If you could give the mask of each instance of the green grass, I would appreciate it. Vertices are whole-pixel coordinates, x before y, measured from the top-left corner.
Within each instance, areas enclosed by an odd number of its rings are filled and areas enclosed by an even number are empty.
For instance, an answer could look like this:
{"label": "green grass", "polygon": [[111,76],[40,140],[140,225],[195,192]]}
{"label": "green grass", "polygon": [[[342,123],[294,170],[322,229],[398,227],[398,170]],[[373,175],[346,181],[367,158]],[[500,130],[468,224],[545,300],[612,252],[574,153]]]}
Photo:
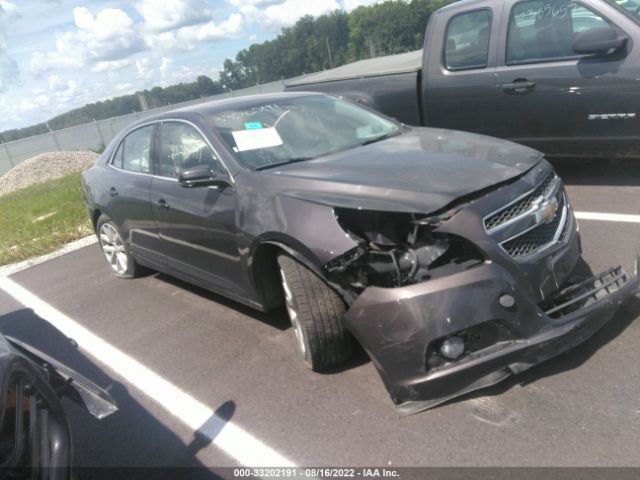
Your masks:
{"label": "green grass", "polygon": [[87,236],[93,232],[82,199],[80,173],[75,173],[68,176],[28,187],[0,197],[0,266],[54,251],[69,242]]}

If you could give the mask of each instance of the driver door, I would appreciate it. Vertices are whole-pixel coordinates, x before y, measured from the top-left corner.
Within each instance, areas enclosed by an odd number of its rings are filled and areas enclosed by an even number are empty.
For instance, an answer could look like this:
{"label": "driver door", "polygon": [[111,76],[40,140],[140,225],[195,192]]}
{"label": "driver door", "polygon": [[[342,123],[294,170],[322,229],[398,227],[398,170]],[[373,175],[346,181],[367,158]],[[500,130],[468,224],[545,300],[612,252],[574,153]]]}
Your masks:
{"label": "driver door", "polygon": [[187,188],[178,181],[179,174],[184,170],[204,164],[210,167],[217,176],[230,178],[224,166],[201,132],[189,123],[177,121],[166,121],[161,124],[158,139],[156,175],[153,179],[151,189],[151,202],[164,253],[167,257],[168,267],[171,273],[193,283],[235,295],[244,293],[241,289],[239,258],[236,240],[235,205],[236,195],[234,186],[203,186]]}
{"label": "driver door", "polygon": [[556,0],[523,0],[507,3],[502,31],[508,32],[502,37],[497,75],[500,110],[505,120],[504,137],[537,148],[548,154],[560,153],[564,155],[603,154],[617,142],[637,140],[640,115],[640,89],[636,80],[639,74],[637,48],[627,48],[615,53],[599,55],[579,55],[572,49],[576,35],[589,30],[613,28],[621,36],[629,36],[611,18],[617,18],[604,3],[601,11],[578,1]]}

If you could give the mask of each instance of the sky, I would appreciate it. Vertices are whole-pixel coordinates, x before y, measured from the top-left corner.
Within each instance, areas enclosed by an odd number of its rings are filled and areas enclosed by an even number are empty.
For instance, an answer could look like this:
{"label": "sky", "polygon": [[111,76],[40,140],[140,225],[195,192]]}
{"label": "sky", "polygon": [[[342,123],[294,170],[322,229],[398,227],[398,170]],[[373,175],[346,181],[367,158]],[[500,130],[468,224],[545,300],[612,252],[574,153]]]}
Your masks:
{"label": "sky", "polygon": [[216,81],[225,58],[234,58],[237,52],[251,44],[274,38],[282,27],[289,26],[305,15],[317,16],[339,9],[350,11],[360,5],[370,5],[381,0],[98,0],[82,2],[75,0],[0,0],[0,131],[40,123],[59,114],[88,103],[134,92],[141,89],[193,81],[199,75],[207,75]]}

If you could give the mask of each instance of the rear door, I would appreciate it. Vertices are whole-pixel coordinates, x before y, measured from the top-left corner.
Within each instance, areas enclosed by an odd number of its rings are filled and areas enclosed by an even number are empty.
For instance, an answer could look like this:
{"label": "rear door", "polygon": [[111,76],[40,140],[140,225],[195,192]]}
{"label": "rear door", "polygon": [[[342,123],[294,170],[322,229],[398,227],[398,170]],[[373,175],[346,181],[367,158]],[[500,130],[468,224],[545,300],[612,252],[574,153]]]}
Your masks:
{"label": "rear door", "polygon": [[238,247],[237,248],[235,215],[236,193],[233,186],[207,186],[187,188],[178,182],[179,174],[186,169],[203,164],[208,165],[218,175],[231,178],[221,160],[202,134],[194,125],[180,121],[163,121],[159,133],[159,150],[156,166],[156,174],[152,182],[151,200],[157,225],[170,270],[185,279],[212,289],[221,290],[232,296],[245,293],[239,290],[241,283]]}
{"label": "rear door", "polygon": [[476,2],[471,10],[469,7],[448,7],[437,13],[437,17],[430,21],[424,48],[426,72],[423,70],[423,94],[425,125],[477,132],[497,136],[501,133],[502,121],[495,107],[498,96],[495,79],[496,57],[498,42],[497,33],[503,4],[494,2]]}
{"label": "rear door", "polygon": [[116,223],[130,246],[135,256],[151,266],[161,268],[164,263],[164,258],[150,203],[150,194],[152,178],[152,158],[155,129],[155,125],[151,124],[134,129],[124,136],[111,159],[104,183],[109,191],[109,203],[105,209],[105,213]]}
{"label": "rear door", "polygon": [[627,48],[610,55],[577,55],[572,48],[576,34],[592,29],[612,27],[621,35],[628,36],[628,30],[637,30],[638,26],[605,2],[589,2],[558,0],[522,0],[508,2],[502,29],[506,33],[501,40],[497,72],[497,81],[501,90],[499,106],[505,121],[505,137],[537,148],[548,154],[565,155],[603,155],[633,147],[638,139],[640,112],[640,88],[637,79],[640,74],[638,47],[629,42]]}

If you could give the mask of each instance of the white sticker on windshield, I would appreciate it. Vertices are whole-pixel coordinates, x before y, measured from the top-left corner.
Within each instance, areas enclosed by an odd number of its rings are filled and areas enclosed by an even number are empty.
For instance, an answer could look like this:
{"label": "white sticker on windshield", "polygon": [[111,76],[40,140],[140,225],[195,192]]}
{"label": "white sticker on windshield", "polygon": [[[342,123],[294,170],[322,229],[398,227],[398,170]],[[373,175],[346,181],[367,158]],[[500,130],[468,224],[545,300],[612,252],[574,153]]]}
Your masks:
{"label": "white sticker on windshield", "polygon": [[266,148],[282,145],[283,141],[275,128],[262,128],[258,129],[252,129],[236,131],[231,132],[239,152],[257,149]]}

